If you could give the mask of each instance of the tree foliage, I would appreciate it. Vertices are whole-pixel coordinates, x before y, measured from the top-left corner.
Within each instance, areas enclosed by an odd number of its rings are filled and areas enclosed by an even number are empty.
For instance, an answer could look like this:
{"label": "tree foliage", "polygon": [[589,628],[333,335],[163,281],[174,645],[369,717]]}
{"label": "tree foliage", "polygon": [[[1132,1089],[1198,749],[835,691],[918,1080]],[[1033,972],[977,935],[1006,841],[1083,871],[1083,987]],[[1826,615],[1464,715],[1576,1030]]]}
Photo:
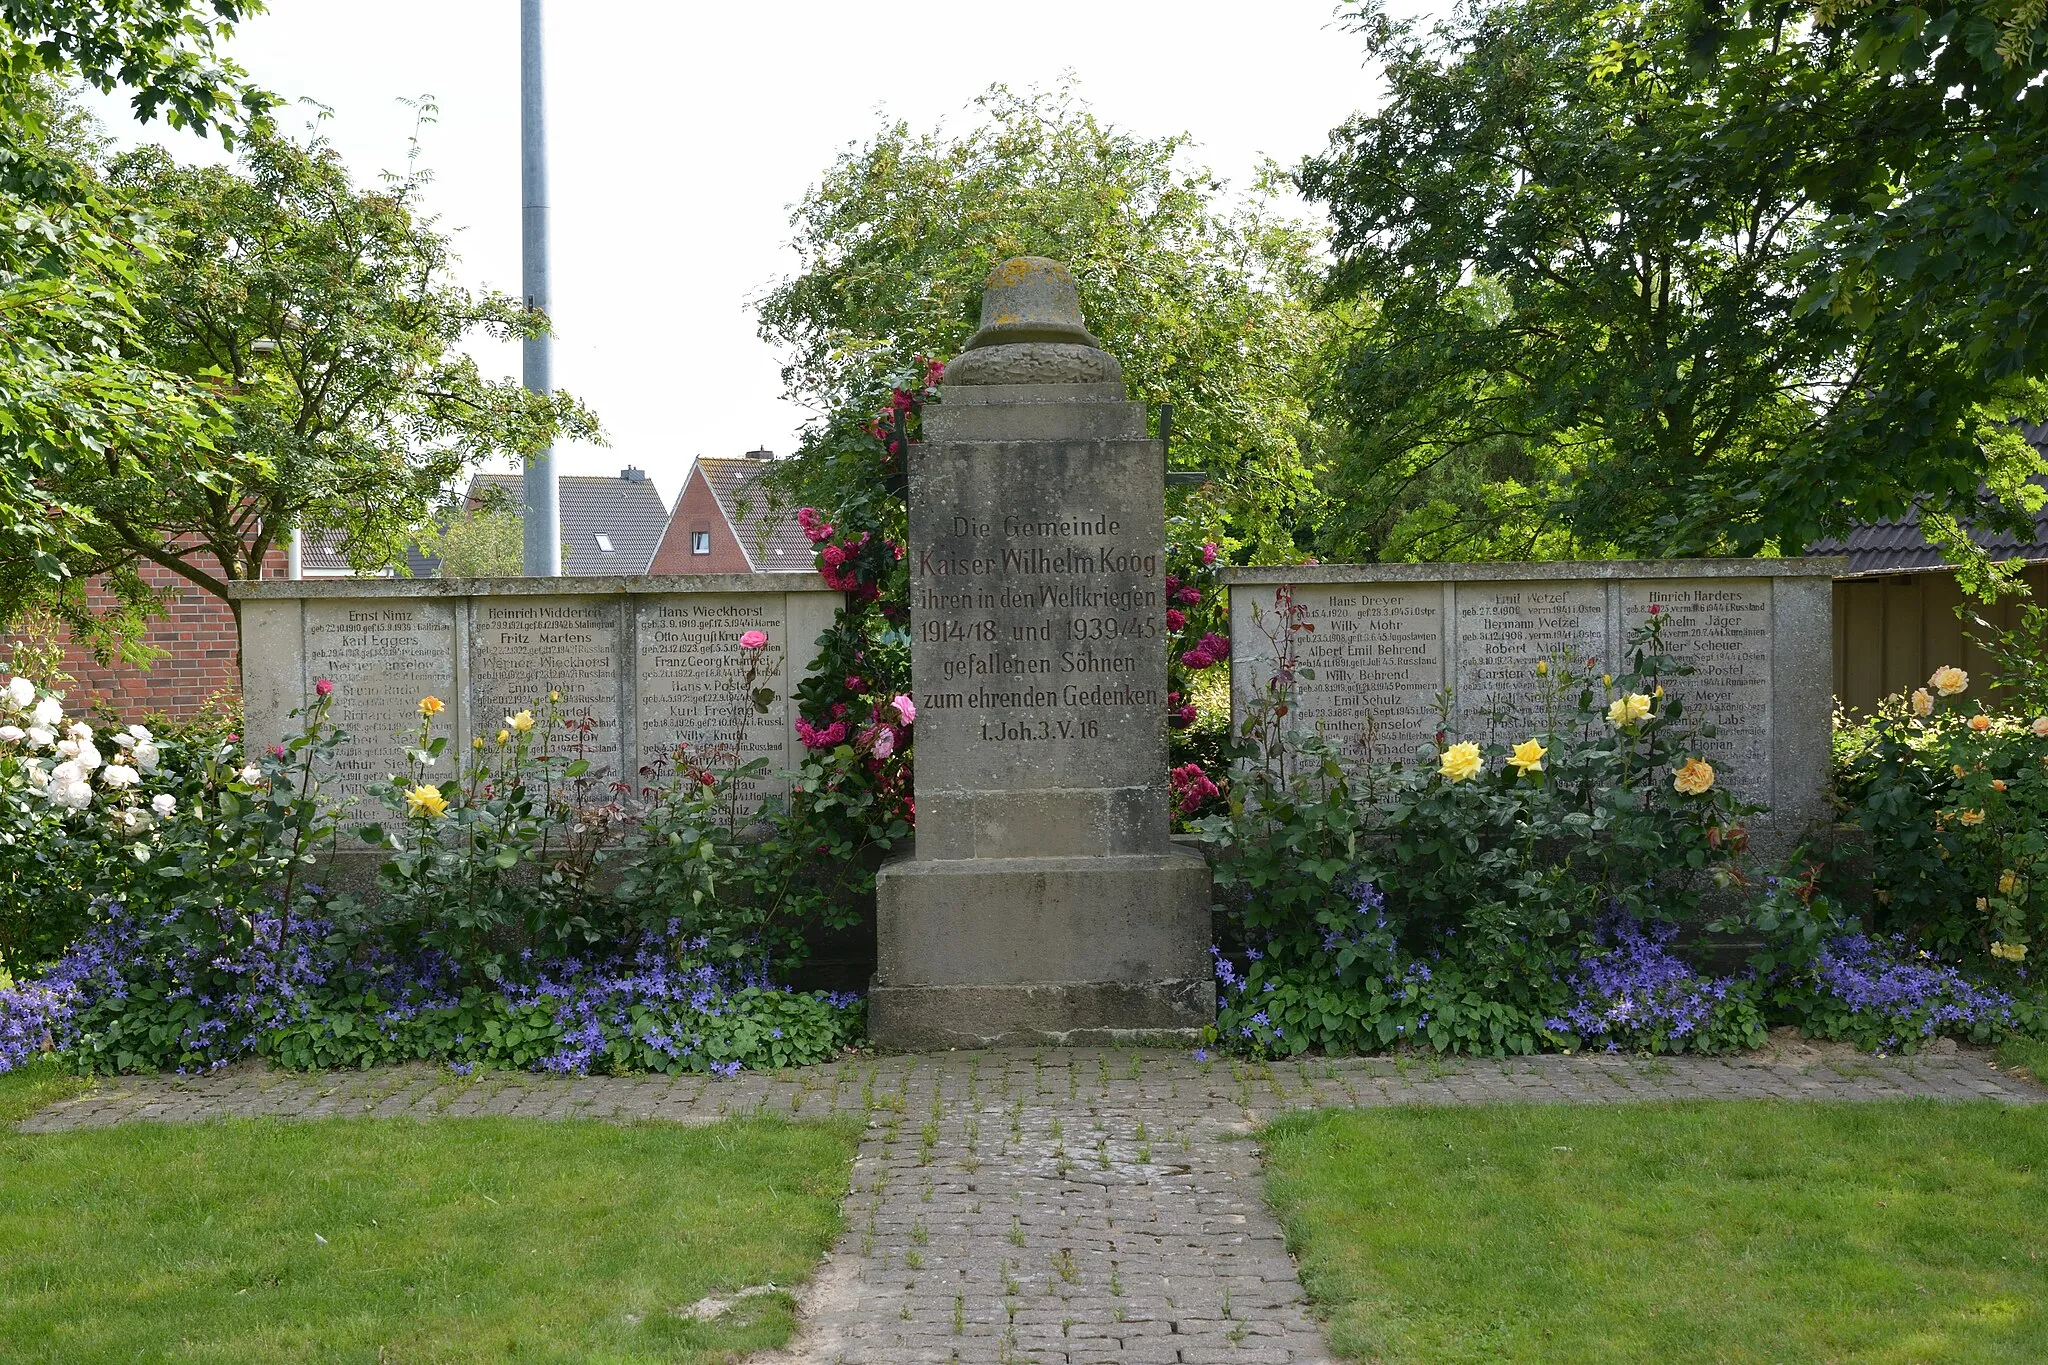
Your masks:
{"label": "tree foliage", "polygon": [[0,237],[0,379],[0,621],[15,621],[26,604],[55,607],[76,636],[108,652],[128,652],[151,597],[132,574],[112,577],[116,608],[97,617],[84,610],[74,577],[94,513],[53,487],[111,464],[126,481],[147,483],[194,452],[206,452],[222,419],[208,384],[159,369],[138,353],[134,299],[144,272],[163,259],[150,221],[111,196],[85,166],[97,145],[61,84],[77,78],[104,90],[125,87],[136,114],[230,140],[240,119],[259,115],[273,101],[214,51],[238,21],[262,8],[242,0],[122,0],[114,5],[60,0],[0,0],[0,217],[9,227]]}
{"label": "tree foliage", "polygon": [[[1335,481],[1343,493],[1324,545],[1357,558],[1791,551],[1855,518],[1898,514],[1923,493],[1940,509],[1973,514],[1980,484],[2015,492],[2039,465],[2006,425],[2041,397],[2039,361],[2022,358],[2017,323],[1977,345],[1969,329],[2004,308],[1954,293],[1958,263],[1925,277],[1898,216],[1939,161],[2012,116],[1997,98],[2038,111],[2039,92],[1986,80],[1981,101],[1945,102],[1942,88],[1968,82],[1953,43],[1939,52],[1869,36],[1907,21],[1843,7],[1858,28],[1795,6],[1712,7],[1696,0],[1620,5],[1510,1],[1469,6],[1425,36],[1369,3],[1352,14],[1385,71],[1389,97],[1377,113],[1353,118],[1299,174],[1305,192],[1331,209],[1338,258],[1329,293],[1348,330],[1327,396],[1346,421]],[[1983,250],[2005,224],[2038,219],[2039,178],[1981,203]],[[2040,274],[2022,263],[2004,273],[2015,291]]]}
{"label": "tree foliage", "polygon": [[1319,345],[1320,324],[1309,304],[1318,244],[1311,232],[1270,212],[1262,199],[1232,210],[1218,204],[1223,186],[1207,172],[1185,166],[1186,136],[1147,139],[1104,124],[1068,89],[1018,95],[998,85],[976,101],[979,120],[964,133],[915,133],[898,121],[837,161],[795,209],[792,221],[801,268],[759,301],[761,335],[786,350],[785,384],[791,397],[821,414],[789,471],[804,500],[839,509],[853,490],[835,489],[823,458],[839,441],[856,438],[895,387],[916,388],[918,356],[952,357],[975,329],[984,278],[995,263],[1023,253],[1057,258],[1077,277],[1089,327],[1122,362],[1133,399],[1175,403],[1174,464],[1213,471],[1216,480],[1182,510],[1202,531],[1260,558],[1292,554],[1292,527],[1314,515],[1316,429],[1306,402],[1304,366]]}
{"label": "tree foliage", "polygon": [[167,249],[145,276],[139,302],[140,336],[154,362],[170,372],[219,383],[230,425],[214,439],[219,458],[197,462],[189,477],[161,485],[97,471],[66,493],[95,511],[88,572],[104,572],[149,559],[216,593],[230,580],[257,577],[264,556],[297,526],[339,531],[343,553],[361,571],[402,563],[407,541],[443,490],[470,464],[494,456],[524,457],[561,437],[596,438],[595,419],[568,394],[532,395],[512,378],[486,379],[460,345],[473,334],[515,339],[544,331],[547,320],[504,293],[469,290],[453,281],[451,244],[417,206],[428,177],[417,170],[373,188],[358,187],[323,138],[295,141],[260,123],[245,139],[239,168],[179,166],[159,147],[117,157],[108,169],[109,185],[151,213]]}

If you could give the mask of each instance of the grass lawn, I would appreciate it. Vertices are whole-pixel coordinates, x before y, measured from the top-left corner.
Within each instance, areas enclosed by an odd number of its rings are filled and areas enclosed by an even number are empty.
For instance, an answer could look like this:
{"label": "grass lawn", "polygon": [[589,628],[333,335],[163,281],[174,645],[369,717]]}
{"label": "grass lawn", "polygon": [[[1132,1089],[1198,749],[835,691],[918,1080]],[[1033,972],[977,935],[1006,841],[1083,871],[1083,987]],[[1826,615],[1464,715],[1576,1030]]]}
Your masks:
{"label": "grass lawn", "polygon": [[2020,1073],[2048,1087],[2048,1042],[2019,1038],[2011,1038],[2001,1045],[1997,1055],[1999,1064],[2008,1070]]}
{"label": "grass lawn", "polygon": [[2040,1362],[2048,1359],[2048,1110],[1922,1102],[1823,1104],[1757,1102],[1604,1107],[1532,1106],[1332,1112],[1286,1118],[1267,1130],[1268,1188],[1340,1355],[1366,1361]]}
{"label": "grass lawn", "polygon": [[[707,1324],[671,1313],[719,1290],[803,1280],[835,1236],[858,1124],[745,1120],[699,1128],[505,1119],[349,1120],[130,1126],[60,1135],[18,1135],[0,1128],[0,1357],[8,1361],[479,1361],[711,1362],[784,1342],[793,1326],[793,1300],[781,1293],[750,1297]],[[30,1080],[0,1077],[0,1116],[17,1117],[29,1108]]]}

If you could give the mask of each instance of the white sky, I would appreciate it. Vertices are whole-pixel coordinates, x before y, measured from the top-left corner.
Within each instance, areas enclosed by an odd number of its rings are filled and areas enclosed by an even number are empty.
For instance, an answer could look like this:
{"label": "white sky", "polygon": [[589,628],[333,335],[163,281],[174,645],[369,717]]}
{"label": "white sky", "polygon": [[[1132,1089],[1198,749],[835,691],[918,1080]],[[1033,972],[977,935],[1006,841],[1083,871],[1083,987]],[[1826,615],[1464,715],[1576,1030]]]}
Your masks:
{"label": "white sky", "polygon": [[[788,210],[840,152],[871,137],[885,111],[921,130],[941,121],[964,128],[971,99],[992,83],[1051,85],[1067,70],[1101,117],[1141,135],[1191,132],[1200,162],[1241,185],[1263,154],[1288,163],[1324,144],[1329,129],[1374,97],[1359,39],[1337,27],[1333,0],[1039,0],[1026,21],[1012,5],[917,6],[862,0],[804,0],[738,5],[610,0],[555,1],[547,12],[556,383],[586,399],[607,427],[610,447],[562,447],[561,473],[613,473],[628,462],[649,470],[671,504],[694,455],[736,455],[761,443],[787,454],[806,414],[781,399],[777,352],[757,337],[747,301],[793,269]],[[289,98],[313,98],[334,111],[324,128],[361,184],[403,164],[413,115],[399,100],[431,93],[441,117],[426,133],[423,162],[436,173],[426,202],[457,238],[465,283],[519,290],[518,0],[271,0],[272,12],[243,26],[229,51],[261,83]],[[183,157],[219,156],[216,147],[158,125],[138,129],[115,100],[94,102],[120,140],[164,141]],[[487,373],[518,374],[516,347],[479,349]]]}

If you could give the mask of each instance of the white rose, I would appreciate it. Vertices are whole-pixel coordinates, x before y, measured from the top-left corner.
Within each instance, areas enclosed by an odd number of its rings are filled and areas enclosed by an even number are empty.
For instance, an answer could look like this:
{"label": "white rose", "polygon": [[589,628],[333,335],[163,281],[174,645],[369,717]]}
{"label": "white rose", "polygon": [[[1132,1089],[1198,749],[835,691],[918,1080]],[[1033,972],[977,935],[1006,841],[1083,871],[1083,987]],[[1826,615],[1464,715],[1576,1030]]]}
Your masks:
{"label": "white rose", "polygon": [[160,793],[151,798],[150,805],[152,810],[160,817],[169,817],[175,813],[177,806],[176,798],[168,793]]}
{"label": "white rose", "polygon": [[160,751],[154,743],[144,740],[135,745],[132,751],[132,757],[136,766],[146,773],[155,773],[159,767]]}
{"label": "white rose", "polygon": [[26,732],[20,727],[12,725],[0,726],[0,741],[12,743],[22,741],[26,736]]}
{"label": "white rose", "polygon": [[52,769],[48,779],[49,785],[53,787],[68,785],[85,781],[85,770],[72,758],[59,763]]}
{"label": "white rose", "polygon": [[28,742],[32,748],[40,749],[50,747],[55,741],[54,731],[39,725],[30,727],[27,733]]}
{"label": "white rose", "polygon": [[117,811],[114,816],[114,822],[123,832],[133,835],[145,832],[152,828],[154,823],[149,814],[138,809],[124,808]]}
{"label": "white rose", "polygon": [[135,742],[140,743],[146,743],[153,740],[153,734],[146,726],[139,724],[132,724],[127,732],[132,735]]}
{"label": "white rose", "polygon": [[84,721],[74,721],[65,727],[67,735],[73,739],[85,742],[93,740],[95,736],[93,728]]}
{"label": "white rose", "polygon": [[63,718],[62,705],[54,698],[46,696],[37,701],[31,713],[34,723],[38,726],[54,729]]}
{"label": "white rose", "polygon": [[244,784],[254,785],[261,781],[261,772],[258,766],[252,763],[244,766],[239,772],[239,778]]}
{"label": "white rose", "polygon": [[11,678],[6,688],[6,694],[9,700],[17,710],[26,710],[36,701],[36,690],[34,684],[26,677],[16,676]]}
{"label": "white rose", "polygon": [[47,784],[48,776],[44,769],[42,760],[28,760],[22,764],[21,771],[30,788],[41,790]]}
{"label": "white rose", "polygon": [[91,804],[92,788],[82,780],[60,784],[53,781],[46,793],[53,803],[74,810],[82,810]]}
{"label": "white rose", "polygon": [[[70,751],[69,756],[75,759],[84,771],[89,772],[99,767],[104,762],[100,752],[90,739],[75,740],[75,748]],[[65,746],[59,745],[59,752],[65,752]]]}
{"label": "white rose", "polygon": [[133,768],[120,764],[109,764],[100,772],[100,780],[107,787],[118,790],[135,786],[140,781],[140,774]]}

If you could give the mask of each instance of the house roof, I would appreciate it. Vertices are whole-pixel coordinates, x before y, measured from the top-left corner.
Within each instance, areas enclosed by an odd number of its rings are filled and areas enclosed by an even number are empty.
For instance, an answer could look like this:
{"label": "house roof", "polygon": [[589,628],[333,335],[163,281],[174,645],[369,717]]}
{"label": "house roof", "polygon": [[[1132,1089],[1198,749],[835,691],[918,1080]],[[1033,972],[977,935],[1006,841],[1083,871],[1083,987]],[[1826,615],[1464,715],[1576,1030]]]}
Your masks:
{"label": "house roof", "polygon": [[[563,476],[559,477],[558,512],[565,549],[562,568],[565,575],[623,574],[636,575],[646,572],[668,521],[668,511],[652,480],[619,476]],[[523,474],[476,474],[469,489],[468,498],[475,501],[487,488],[498,488],[516,508],[523,498]],[[611,553],[604,552],[597,538],[601,533],[611,542]]]}
{"label": "house roof", "polygon": [[[1850,560],[1849,576],[1937,571],[1951,567],[1939,549],[1929,543],[1920,527],[1917,508],[1902,517],[1858,524],[1845,536],[1814,542],[1806,548],[1809,555],[1843,555]],[[2036,515],[2033,541],[2022,542],[2006,532],[1977,532],[1974,537],[1978,545],[1996,559],[2023,558],[2030,561],[2048,561],[2048,503]],[[2022,427],[2026,437],[2038,449],[2048,452],[2048,423]]]}
{"label": "house roof", "polygon": [[757,484],[768,465],[763,460],[744,458],[698,458],[696,463],[738,537],[756,572],[813,572],[815,551],[789,509],[770,510],[768,492]]}

